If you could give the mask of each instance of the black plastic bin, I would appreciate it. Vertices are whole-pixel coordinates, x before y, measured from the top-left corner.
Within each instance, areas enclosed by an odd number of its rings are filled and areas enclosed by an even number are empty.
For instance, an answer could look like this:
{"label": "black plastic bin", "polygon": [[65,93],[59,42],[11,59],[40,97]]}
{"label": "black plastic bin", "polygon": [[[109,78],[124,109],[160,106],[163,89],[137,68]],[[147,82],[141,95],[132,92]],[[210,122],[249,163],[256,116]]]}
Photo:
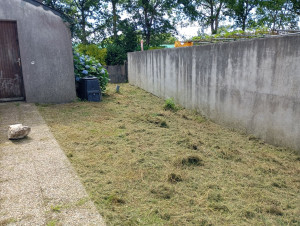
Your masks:
{"label": "black plastic bin", "polygon": [[80,99],[95,102],[100,102],[102,98],[101,97],[101,91],[98,78],[94,77],[90,77],[86,76],[88,77],[81,78],[79,82],[78,92],[79,96]]}

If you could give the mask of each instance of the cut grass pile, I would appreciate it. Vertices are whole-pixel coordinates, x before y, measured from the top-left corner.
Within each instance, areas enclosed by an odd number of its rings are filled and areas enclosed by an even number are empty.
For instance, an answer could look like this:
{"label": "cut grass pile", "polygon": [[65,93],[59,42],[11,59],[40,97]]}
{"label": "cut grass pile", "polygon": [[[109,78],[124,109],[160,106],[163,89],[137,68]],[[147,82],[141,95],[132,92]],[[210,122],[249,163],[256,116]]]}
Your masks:
{"label": "cut grass pile", "polygon": [[58,141],[80,176],[88,192],[108,225],[229,225],[258,224],[277,225],[281,224],[300,225],[299,207],[300,171],[300,156],[291,150],[266,144],[260,140],[222,127],[205,119],[193,111],[178,108],[177,111],[164,110],[164,101],[142,90],[127,84],[121,84],[120,93],[115,93],[115,85],[109,85],[108,94],[101,103],[79,102],[57,105],[41,105],[39,109]]}

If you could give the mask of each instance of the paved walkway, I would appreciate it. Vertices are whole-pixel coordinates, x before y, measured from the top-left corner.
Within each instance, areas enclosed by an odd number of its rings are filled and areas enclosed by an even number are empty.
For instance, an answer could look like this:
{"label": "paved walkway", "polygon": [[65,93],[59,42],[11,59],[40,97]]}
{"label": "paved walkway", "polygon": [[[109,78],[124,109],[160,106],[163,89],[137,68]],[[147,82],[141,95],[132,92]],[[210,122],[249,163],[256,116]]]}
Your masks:
{"label": "paved walkway", "polygon": [[[44,121],[33,104],[15,102],[13,103],[0,103],[0,225],[104,225],[104,221],[89,198],[83,186],[64,153],[61,149]],[[18,123],[30,126],[32,130],[27,139],[16,141],[8,141],[7,134],[8,125]]]}

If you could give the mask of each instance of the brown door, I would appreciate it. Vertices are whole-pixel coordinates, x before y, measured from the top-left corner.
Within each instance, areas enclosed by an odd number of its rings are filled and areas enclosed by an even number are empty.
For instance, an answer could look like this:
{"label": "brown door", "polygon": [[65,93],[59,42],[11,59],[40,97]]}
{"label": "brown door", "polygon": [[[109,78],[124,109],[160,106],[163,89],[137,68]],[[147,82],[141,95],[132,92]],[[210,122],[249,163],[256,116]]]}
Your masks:
{"label": "brown door", "polygon": [[23,82],[21,70],[21,61],[20,56],[18,39],[16,22],[10,21],[0,21],[0,101],[5,101],[22,100],[24,99],[23,90]]}

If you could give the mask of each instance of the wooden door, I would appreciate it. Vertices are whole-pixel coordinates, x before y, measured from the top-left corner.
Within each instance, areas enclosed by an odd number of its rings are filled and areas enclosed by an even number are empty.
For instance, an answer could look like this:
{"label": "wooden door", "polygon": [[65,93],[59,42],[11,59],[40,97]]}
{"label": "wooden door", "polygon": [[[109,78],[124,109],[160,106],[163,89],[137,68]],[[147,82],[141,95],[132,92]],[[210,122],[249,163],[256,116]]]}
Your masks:
{"label": "wooden door", "polygon": [[21,62],[19,48],[17,29],[17,25],[16,22],[10,21],[0,21],[0,101],[5,101],[22,100],[24,99],[23,90],[23,82],[21,66]]}

